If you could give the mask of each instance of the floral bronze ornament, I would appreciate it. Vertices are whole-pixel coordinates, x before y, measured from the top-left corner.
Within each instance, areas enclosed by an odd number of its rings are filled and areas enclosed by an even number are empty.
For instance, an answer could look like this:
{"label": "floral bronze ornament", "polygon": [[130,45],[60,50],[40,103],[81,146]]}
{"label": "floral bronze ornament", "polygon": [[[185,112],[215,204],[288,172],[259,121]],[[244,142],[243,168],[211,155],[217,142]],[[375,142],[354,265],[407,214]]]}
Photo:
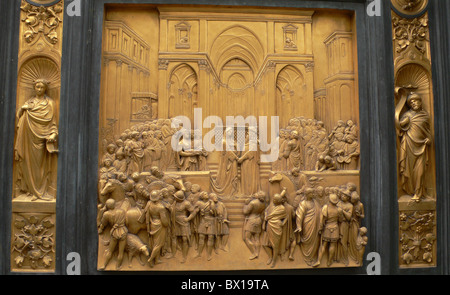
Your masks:
{"label": "floral bronze ornament", "polygon": [[14,259],[14,264],[19,268],[27,268],[31,267],[32,269],[43,268],[49,268],[52,264],[54,260],[54,235],[52,231],[54,228],[54,224],[49,215],[36,214],[30,215],[17,215],[13,225],[18,231],[14,236],[12,243],[12,251]]}
{"label": "floral bronze ornament", "polygon": [[403,262],[407,264],[416,263],[422,263],[429,264],[433,262],[435,258],[433,254],[433,250],[436,238],[434,232],[435,224],[435,215],[433,211],[425,212],[412,211],[414,212],[404,212],[400,214],[400,232],[401,258]]}
{"label": "floral bronze ornament", "polygon": [[23,36],[28,43],[32,42],[38,34],[42,33],[48,41],[52,44],[56,44],[58,41],[58,35],[56,31],[62,21],[59,15],[63,11],[63,7],[61,3],[55,5],[50,7],[40,6],[39,7],[35,6],[23,1],[21,9],[26,15],[22,20],[26,25],[26,29]]}
{"label": "floral bronze ornament", "polygon": [[398,17],[392,17],[393,29],[393,37],[396,46],[395,50],[399,53],[405,50],[411,45],[415,46],[422,54],[425,53],[426,48],[426,44],[428,33],[428,17],[416,18],[411,20]]}

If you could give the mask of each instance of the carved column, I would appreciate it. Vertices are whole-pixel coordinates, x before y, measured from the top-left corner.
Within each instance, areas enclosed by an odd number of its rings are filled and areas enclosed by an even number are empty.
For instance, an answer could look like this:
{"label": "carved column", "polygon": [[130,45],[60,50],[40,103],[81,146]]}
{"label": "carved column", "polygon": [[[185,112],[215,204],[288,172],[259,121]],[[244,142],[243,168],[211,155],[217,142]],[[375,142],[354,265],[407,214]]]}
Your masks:
{"label": "carved column", "polygon": [[[276,83],[277,63],[274,61],[268,61],[267,68],[265,75],[266,75],[267,87],[266,86],[267,92],[267,97],[271,98],[276,97]],[[279,114],[276,114],[276,102],[273,98],[268,100],[267,113],[271,116],[275,116]]]}
{"label": "carved column", "polygon": [[[210,115],[209,102],[208,100],[210,87],[209,82],[209,77],[210,69],[207,60],[202,59],[198,61],[199,70],[198,73],[198,98],[197,96],[198,103],[193,107],[197,108],[201,108],[205,110],[203,114],[205,117]],[[205,130],[202,131],[205,132]]]}
{"label": "carved column", "polygon": [[392,18],[395,85],[395,124],[397,132],[397,182],[399,213],[399,261],[400,267],[413,267],[436,266],[436,167],[435,163],[434,112],[433,93],[431,71],[431,61],[427,5],[429,1],[392,0]]}
{"label": "carved column", "polygon": [[[109,58],[105,57],[104,56],[103,63],[103,70],[101,70],[105,73],[104,78],[107,82],[109,78],[110,80],[110,64],[111,60]],[[106,114],[108,113],[106,107],[107,109],[107,104],[101,102],[100,107],[100,113],[103,114],[99,117],[104,119],[101,123],[100,121],[100,126],[105,126],[106,124]],[[106,85],[108,83],[103,83],[102,85],[101,92],[102,97],[103,96],[108,94],[110,90],[109,89]]]}
{"label": "carved column", "polygon": [[[123,96],[122,82],[123,84],[122,75],[122,68],[123,62],[120,58],[115,60],[116,68],[116,73],[115,90],[114,111],[113,115],[114,114],[113,118],[115,119],[119,119],[119,115],[121,107],[120,103]],[[118,133],[121,128],[120,129],[120,124],[119,126],[116,126],[117,130],[113,130]],[[138,76],[137,83],[139,83],[139,78]]]}
{"label": "carved column", "polygon": [[169,100],[172,99],[168,96],[170,85],[169,74],[168,72],[169,60],[165,59],[159,59],[159,64],[158,87],[158,92],[159,97],[166,98],[159,101],[158,108],[158,112],[159,116],[164,118],[168,118],[169,114]]}
{"label": "carved column", "polygon": [[305,116],[310,117],[314,117],[314,62],[309,62],[304,65],[305,67],[305,82],[307,86],[307,91],[306,95],[307,99],[307,103],[306,104],[307,106],[304,112]]}
{"label": "carved column", "polygon": [[21,6],[18,65],[18,83],[16,103],[16,126],[14,148],[11,246],[11,270],[17,272],[55,272],[55,242],[57,161],[58,157],[58,130],[60,95],[60,75],[62,44],[62,28],[64,4],[63,0],[53,1],[34,0],[33,3],[22,0]]}
{"label": "carved column", "polygon": [[[198,62],[198,90],[197,99],[199,103],[197,106],[203,108],[203,118],[211,114],[211,105],[215,100],[217,96],[216,91],[216,86],[214,82],[213,75],[211,74],[212,70],[209,64],[207,59],[199,59]],[[200,19],[199,22],[199,30],[200,34],[199,41],[199,52],[208,52],[208,21],[205,19]],[[203,130],[203,131],[205,135],[206,130]]]}

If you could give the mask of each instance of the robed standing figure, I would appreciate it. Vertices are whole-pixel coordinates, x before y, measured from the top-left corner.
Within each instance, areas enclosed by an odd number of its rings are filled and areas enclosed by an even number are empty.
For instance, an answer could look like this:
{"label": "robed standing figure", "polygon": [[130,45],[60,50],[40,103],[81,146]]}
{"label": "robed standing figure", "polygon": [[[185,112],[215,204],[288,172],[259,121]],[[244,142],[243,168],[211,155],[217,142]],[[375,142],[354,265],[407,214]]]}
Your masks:
{"label": "robed standing figure", "polygon": [[48,82],[42,79],[37,79],[34,84],[35,96],[31,97],[19,110],[17,114],[18,122],[16,133],[16,140],[14,149],[15,159],[17,163],[17,182],[19,191],[25,194],[35,200],[40,199],[51,200],[55,198],[55,194],[52,181],[52,174],[57,172],[52,170],[52,164],[56,159],[57,148],[56,143],[58,134],[55,103],[53,99],[46,95],[48,87]]}
{"label": "robed standing figure", "polygon": [[[400,145],[398,153],[399,161],[399,169],[402,187],[407,194],[411,195],[413,200],[418,201],[425,196],[424,187],[424,178],[429,159],[429,149],[432,140],[430,124],[430,116],[423,108],[422,98],[417,93],[413,93],[402,97],[396,109],[396,124],[400,141]],[[400,111],[404,104],[405,97],[408,110],[400,116]]]}
{"label": "robed standing figure", "polygon": [[[251,135],[247,133],[245,141],[244,149],[241,153],[241,155],[237,161],[241,168],[240,175],[240,185],[241,183],[240,193],[245,196],[249,196],[260,191],[260,179],[259,175],[260,171],[260,154],[258,148],[258,142],[256,138],[256,132]],[[253,129],[248,132],[255,132]]]}
{"label": "robed standing figure", "polygon": [[218,169],[216,178],[211,178],[211,186],[214,192],[221,196],[227,196],[227,197],[235,195],[239,191],[238,166],[238,162],[239,157],[234,150],[234,145],[231,145],[231,149],[226,143],[226,139],[223,142],[223,150],[220,157]]}

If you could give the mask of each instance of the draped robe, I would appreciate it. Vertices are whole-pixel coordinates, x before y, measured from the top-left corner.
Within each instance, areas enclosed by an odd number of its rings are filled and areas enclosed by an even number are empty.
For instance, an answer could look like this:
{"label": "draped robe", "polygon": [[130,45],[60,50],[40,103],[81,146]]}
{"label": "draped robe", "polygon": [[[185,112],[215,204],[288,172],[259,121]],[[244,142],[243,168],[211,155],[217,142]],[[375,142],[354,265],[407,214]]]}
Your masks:
{"label": "draped robe", "polygon": [[215,193],[221,196],[231,196],[239,191],[238,182],[238,170],[237,157],[234,151],[223,151],[220,159],[216,178],[211,178],[211,187]]}
{"label": "draped robe", "polygon": [[133,140],[126,146],[128,151],[128,154],[130,158],[130,162],[128,168],[128,175],[130,175],[134,173],[135,172],[139,172],[139,173],[143,171],[143,163],[144,153],[143,144],[137,140]]}
{"label": "draped robe", "polygon": [[300,203],[296,211],[297,223],[297,228],[301,229],[300,238],[300,248],[305,261],[309,266],[317,260],[318,252],[320,244],[319,229],[321,213],[321,208],[317,201],[313,200],[309,201],[305,200]]}
{"label": "draped robe", "polygon": [[259,191],[260,189],[260,179],[259,175],[260,171],[259,163],[260,157],[259,151],[254,151],[250,150],[250,144],[246,142],[244,151],[240,154],[247,158],[241,163],[241,188],[240,192],[245,196],[249,196]]}
{"label": "draped robe", "polygon": [[151,201],[148,204],[146,215],[146,222],[149,235],[151,239],[151,244],[152,248],[163,247],[165,243],[168,229],[168,227],[170,224],[170,217],[169,213],[165,207],[159,202],[155,203]]}
{"label": "draped robe", "polygon": [[399,167],[402,186],[403,190],[408,194],[422,196],[424,188],[423,179],[428,161],[428,146],[426,143],[426,139],[431,140],[430,118],[427,112],[423,110],[416,112],[411,110],[405,113],[402,118],[402,122],[408,116],[410,120],[406,126],[401,127],[401,142],[399,152]]}
{"label": "draped robe", "polygon": [[275,206],[271,206],[266,209],[265,217],[266,223],[264,242],[264,245],[271,247],[271,248],[280,247],[280,244],[283,232],[283,222],[286,217],[287,219],[287,213],[284,205],[277,205]]}
{"label": "draped robe", "polygon": [[47,138],[53,133],[57,134],[57,129],[55,103],[50,97],[46,96],[41,99],[37,97],[30,98],[26,103],[30,108],[25,110],[19,119],[17,127],[17,134],[15,146],[15,152],[19,159],[17,165],[18,171],[19,189],[23,192],[29,193],[40,199],[54,198],[49,190],[49,185],[56,185],[52,183],[52,162],[56,160],[56,147],[51,143],[47,143]]}
{"label": "draped robe", "polygon": [[349,233],[349,255],[353,260],[358,261],[359,261],[359,251],[357,242],[358,240],[359,229],[361,225],[361,219],[364,215],[364,208],[362,203],[358,201],[354,206],[353,208],[352,217],[350,224]]}

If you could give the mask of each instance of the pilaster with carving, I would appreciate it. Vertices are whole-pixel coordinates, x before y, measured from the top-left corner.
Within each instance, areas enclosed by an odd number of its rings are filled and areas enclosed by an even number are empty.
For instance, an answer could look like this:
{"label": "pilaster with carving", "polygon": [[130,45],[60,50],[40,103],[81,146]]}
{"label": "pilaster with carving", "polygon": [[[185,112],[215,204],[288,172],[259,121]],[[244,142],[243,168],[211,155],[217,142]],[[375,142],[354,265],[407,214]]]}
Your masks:
{"label": "pilaster with carving", "polygon": [[55,272],[55,236],[57,184],[58,138],[58,130],[60,95],[60,75],[62,47],[62,32],[64,1],[30,1],[22,0],[21,5],[18,63],[18,84],[16,102],[16,125],[14,143],[13,182],[11,233],[11,270],[15,272]]}
{"label": "pilaster with carving", "polygon": [[392,0],[392,10],[391,15],[392,23],[395,84],[395,125],[397,133],[397,186],[399,210],[399,267],[413,267],[436,266],[436,179],[434,124],[434,110],[431,68],[430,42],[428,21],[427,0]]}

